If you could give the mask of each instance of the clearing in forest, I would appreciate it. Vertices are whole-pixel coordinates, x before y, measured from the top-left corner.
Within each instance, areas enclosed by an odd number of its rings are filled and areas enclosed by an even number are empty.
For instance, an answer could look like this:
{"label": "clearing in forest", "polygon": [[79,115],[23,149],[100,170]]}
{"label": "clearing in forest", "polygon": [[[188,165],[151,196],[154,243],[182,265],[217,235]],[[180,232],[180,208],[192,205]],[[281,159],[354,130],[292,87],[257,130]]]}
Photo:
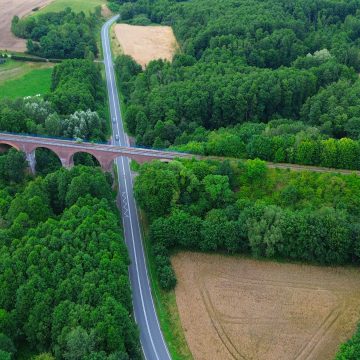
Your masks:
{"label": "clearing in forest", "polygon": [[124,24],[117,24],[115,27],[115,33],[124,53],[131,56],[144,68],[151,60],[164,59],[171,61],[174,54],[178,46],[173,32],[171,27],[167,26],[139,26]]}
{"label": "clearing in forest", "polygon": [[297,359],[327,360],[334,357],[339,345],[352,335],[359,319],[360,297],[360,270],[352,268],[335,268],[279,263],[231,257],[186,252],[177,254],[172,261],[178,280],[176,291],[176,298],[181,321],[190,350],[196,360],[229,360],[235,359],[280,360]]}
{"label": "clearing in forest", "polygon": [[11,23],[13,16],[18,15],[20,18],[32,12],[33,9],[42,7],[48,4],[54,0],[2,0],[1,4],[0,17],[0,49],[5,50],[20,52],[24,52],[26,49],[26,40],[18,38],[12,34],[11,29]]}

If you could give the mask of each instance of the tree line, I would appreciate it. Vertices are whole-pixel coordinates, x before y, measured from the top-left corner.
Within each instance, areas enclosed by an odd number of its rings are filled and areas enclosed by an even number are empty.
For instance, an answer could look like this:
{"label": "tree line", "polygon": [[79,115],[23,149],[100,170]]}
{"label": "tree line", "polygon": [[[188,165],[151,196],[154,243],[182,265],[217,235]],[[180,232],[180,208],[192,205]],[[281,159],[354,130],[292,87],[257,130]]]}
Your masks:
{"label": "tree line", "polygon": [[28,17],[21,19],[16,15],[12,20],[11,30],[16,36],[27,39],[27,50],[30,54],[46,58],[58,59],[75,58],[86,58],[93,59],[98,55],[98,51],[94,29],[99,23],[101,16],[101,9],[98,9],[87,17],[84,12],[77,13],[73,12],[71,8],[67,8],[63,11],[59,12],[51,12]]}
{"label": "tree line", "polygon": [[359,358],[360,358],[360,327],[358,327],[356,332],[352,338],[350,339],[345,343],[341,345],[339,350],[335,358],[335,360],[355,360]]}
{"label": "tree line", "polygon": [[211,131],[199,127],[193,134],[183,134],[176,141],[172,148],[176,150],[205,155],[223,156],[252,159],[259,158],[266,161],[281,163],[291,163],[343,169],[360,170],[360,141],[348,138],[335,139],[321,133],[317,127],[308,125],[304,122],[285,119],[273,120],[266,124],[262,123],[247,123]]}

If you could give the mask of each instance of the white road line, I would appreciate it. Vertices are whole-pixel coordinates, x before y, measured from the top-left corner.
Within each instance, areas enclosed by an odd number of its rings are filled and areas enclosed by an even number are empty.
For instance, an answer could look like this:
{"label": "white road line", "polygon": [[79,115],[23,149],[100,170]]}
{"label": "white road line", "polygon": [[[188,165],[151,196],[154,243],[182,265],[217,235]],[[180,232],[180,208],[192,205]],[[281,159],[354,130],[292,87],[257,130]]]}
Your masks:
{"label": "white road line", "polygon": [[[138,282],[138,287],[140,292],[141,302],[142,307],[147,328],[151,343],[157,359],[159,359],[159,357],[155,346],[153,340],[148,321],[146,311],[144,304],[144,300],[142,290],[138,264],[137,259],[137,253],[135,243],[134,233],[131,215],[130,204],[126,176],[125,168],[124,163],[124,159],[122,156],[120,160],[121,161],[123,170],[123,175],[128,208],[129,210],[129,216],[132,242],[133,246],[136,270]],[[104,48],[106,56],[108,61],[109,71],[109,77],[111,89],[113,103],[114,107],[113,109],[115,113],[118,135],[120,135],[119,123],[118,118],[116,102],[115,101],[114,90],[112,82],[113,79],[110,70],[109,54],[108,31],[109,21],[105,28],[107,30],[105,34],[105,41]],[[120,173],[119,168],[119,164],[117,161],[118,172]],[[126,226],[124,226],[124,233],[126,230]],[[120,181],[119,183],[119,191],[120,189]],[[144,354],[145,358],[146,356],[145,352]]]}
{"label": "white road line", "polygon": [[[158,328],[162,338],[163,343],[166,344],[159,322],[158,317],[156,314],[156,320]],[[151,289],[149,281],[148,269],[146,265],[146,263],[145,254],[143,250],[143,259],[145,264],[146,272],[147,279],[149,288]],[[152,297],[151,296],[151,301],[154,313],[157,314],[155,307],[154,302]],[[165,344],[165,348],[169,359],[171,359],[171,357],[167,346]],[[137,223],[139,232],[141,235],[141,231],[140,227],[139,222]],[[136,208],[137,217],[139,218],[137,207]],[[131,184],[133,187],[133,182],[131,177]]]}

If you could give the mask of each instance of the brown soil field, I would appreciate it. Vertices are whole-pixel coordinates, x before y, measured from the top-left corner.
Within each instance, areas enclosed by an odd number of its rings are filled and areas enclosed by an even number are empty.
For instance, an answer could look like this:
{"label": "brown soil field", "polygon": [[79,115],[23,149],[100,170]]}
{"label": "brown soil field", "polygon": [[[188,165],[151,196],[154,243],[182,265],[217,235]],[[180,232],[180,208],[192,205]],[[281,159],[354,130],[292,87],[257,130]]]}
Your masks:
{"label": "brown soil field", "polygon": [[178,254],[171,259],[178,279],[176,290],[176,299],[181,321],[190,350],[196,360],[228,360],[232,359],[273,360],[305,359],[318,360],[326,360],[333,359],[339,345],[352,335],[360,318],[360,270],[352,268],[333,268],[271,262],[215,255],[211,255],[185,252]]}
{"label": "brown soil field", "polygon": [[171,27],[165,26],[139,26],[124,24],[117,24],[115,27],[115,33],[124,53],[131,56],[144,68],[151,60],[164,59],[171,61],[174,53],[178,46]]}
{"label": "brown soil field", "polygon": [[20,39],[14,36],[11,32],[11,23],[13,16],[18,15],[16,16],[22,17],[30,13],[34,8],[38,7],[42,7],[52,2],[54,0],[1,0],[0,17],[0,49],[19,52],[24,52],[26,49],[26,42],[24,39]]}

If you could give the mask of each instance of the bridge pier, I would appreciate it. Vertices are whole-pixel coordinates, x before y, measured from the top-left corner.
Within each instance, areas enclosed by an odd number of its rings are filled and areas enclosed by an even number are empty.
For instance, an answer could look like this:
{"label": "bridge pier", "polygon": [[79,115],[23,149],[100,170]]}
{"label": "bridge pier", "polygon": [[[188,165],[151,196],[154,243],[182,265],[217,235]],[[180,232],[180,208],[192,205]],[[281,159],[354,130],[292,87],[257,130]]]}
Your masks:
{"label": "bridge pier", "polygon": [[35,150],[34,150],[30,152],[26,152],[26,159],[28,163],[31,173],[35,175],[36,171],[36,163]]}
{"label": "bridge pier", "polygon": [[113,169],[113,159],[110,159],[110,160],[100,156],[99,158],[98,156],[98,160],[100,164],[101,168],[103,171],[112,173]]}
{"label": "bridge pier", "polygon": [[73,157],[71,156],[69,157],[65,157],[67,158],[61,157],[60,158],[61,163],[64,168],[71,169],[74,165]]}

